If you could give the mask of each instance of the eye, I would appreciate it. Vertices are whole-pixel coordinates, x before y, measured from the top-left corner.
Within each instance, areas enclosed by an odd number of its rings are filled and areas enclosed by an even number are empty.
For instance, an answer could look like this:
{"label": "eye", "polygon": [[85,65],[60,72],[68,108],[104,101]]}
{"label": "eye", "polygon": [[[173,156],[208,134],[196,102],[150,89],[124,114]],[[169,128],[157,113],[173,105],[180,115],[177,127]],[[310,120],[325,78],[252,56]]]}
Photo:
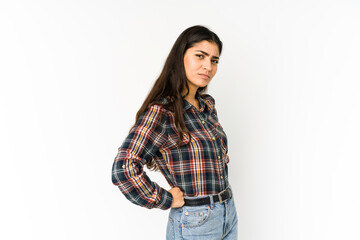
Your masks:
{"label": "eye", "polygon": [[214,60],[211,61],[215,63],[218,64],[219,62],[219,61],[214,59]]}
{"label": "eye", "polygon": [[195,56],[202,58],[203,58],[203,55],[199,54],[198,54]]}

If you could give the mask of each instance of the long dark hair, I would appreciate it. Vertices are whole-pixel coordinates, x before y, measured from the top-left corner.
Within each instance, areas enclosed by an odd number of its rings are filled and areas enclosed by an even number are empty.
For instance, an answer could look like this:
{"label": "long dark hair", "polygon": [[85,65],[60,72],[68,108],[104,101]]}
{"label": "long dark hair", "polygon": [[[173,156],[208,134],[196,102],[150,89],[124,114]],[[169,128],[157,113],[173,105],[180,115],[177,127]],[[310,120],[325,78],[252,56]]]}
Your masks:
{"label": "long dark hair", "polygon": [[[163,69],[136,115],[135,123],[137,122],[141,114],[147,110],[152,105],[157,104],[174,113],[176,129],[179,131],[179,139],[177,143],[179,146],[181,143],[183,134],[186,133],[191,141],[191,135],[185,125],[183,115],[183,99],[189,92],[189,88],[184,66],[184,55],[187,49],[192,47],[195,44],[204,40],[216,43],[218,47],[220,56],[222,49],[222,43],[217,35],[204,26],[196,25],[185,29],[179,36],[175,42],[165,62]],[[153,159],[146,164],[148,169],[156,171],[159,169]],[[197,93],[201,95],[201,94],[206,92],[207,86],[197,88]],[[161,100],[168,97],[169,101],[164,104]],[[186,95],[182,97],[182,93],[185,88],[187,89]]]}

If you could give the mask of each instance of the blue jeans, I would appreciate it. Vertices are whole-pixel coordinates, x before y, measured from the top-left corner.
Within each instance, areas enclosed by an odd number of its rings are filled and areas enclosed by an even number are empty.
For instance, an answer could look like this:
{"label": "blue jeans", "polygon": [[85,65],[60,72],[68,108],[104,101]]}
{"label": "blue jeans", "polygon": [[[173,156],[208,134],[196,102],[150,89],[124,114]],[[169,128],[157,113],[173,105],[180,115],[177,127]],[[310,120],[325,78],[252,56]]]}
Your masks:
{"label": "blue jeans", "polygon": [[[166,236],[166,240],[217,240],[236,240],[237,238],[238,221],[237,217],[237,213],[234,201],[234,196],[226,200],[222,203],[219,202],[213,203],[212,198],[210,204],[199,206],[185,206],[178,208],[171,208],[170,211],[167,225]],[[198,197],[184,197],[188,199],[201,198],[205,196],[200,196]]]}

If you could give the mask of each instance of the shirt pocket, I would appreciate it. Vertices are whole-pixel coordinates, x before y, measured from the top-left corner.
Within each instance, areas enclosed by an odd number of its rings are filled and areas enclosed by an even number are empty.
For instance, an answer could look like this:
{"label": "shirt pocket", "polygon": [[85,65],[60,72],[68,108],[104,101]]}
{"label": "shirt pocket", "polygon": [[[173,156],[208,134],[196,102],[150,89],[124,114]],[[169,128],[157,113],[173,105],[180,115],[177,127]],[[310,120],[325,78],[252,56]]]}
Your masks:
{"label": "shirt pocket", "polygon": [[176,186],[178,186],[183,189],[176,178],[178,176],[183,176],[184,166],[190,166],[191,159],[188,157],[188,153],[190,152],[192,148],[187,146],[189,142],[189,138],[183,133],[183,140],[180,146],[178,146],[177,141],[179,140],[179,136],[175,134],[172,135],[168,135],[168,139],[163,145],[161,149],[162,157],[166,163],[166,167],[171,174],[173,175],[174,179],[174,183],[177,182]]}
{"label": "shirt pocket", "polygon": [[173,133],[175,134],[168,135],[168,138],[166,142],[163,146],[164,149],[172,150],[173,149],[181,148],[188,144],[189,142],[189,136],[185,133],[183,133],[183,138],[181,143],[179,147],[177,143],[179,139],[179,135],[177,133]]}
{"label": "shirt pocket", "polygon": [[228,163],[229,162],[228,151],[227,136],[224,130],[219,122],[218,121],[215,125],[215,134],[218,139],[220,139],[220,142],[222,153],[224,157],[226,163]]}

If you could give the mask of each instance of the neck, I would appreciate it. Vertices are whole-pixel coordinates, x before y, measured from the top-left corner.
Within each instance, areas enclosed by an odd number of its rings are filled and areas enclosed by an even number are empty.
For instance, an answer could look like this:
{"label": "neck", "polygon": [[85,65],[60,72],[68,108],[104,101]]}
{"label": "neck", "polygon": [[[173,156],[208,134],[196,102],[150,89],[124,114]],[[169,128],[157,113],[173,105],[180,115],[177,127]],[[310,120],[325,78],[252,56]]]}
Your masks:
{"label": "neck", "polygon": [[[196,100],[195,97],[197,89],[198,88],[194,89],[190,88],[189,91],[189,92],[185,97],[185,99],[189,101]],[[182,91],[182,95],[183,97],[186,93],[187,91],[185,88],[183,92]]]}

